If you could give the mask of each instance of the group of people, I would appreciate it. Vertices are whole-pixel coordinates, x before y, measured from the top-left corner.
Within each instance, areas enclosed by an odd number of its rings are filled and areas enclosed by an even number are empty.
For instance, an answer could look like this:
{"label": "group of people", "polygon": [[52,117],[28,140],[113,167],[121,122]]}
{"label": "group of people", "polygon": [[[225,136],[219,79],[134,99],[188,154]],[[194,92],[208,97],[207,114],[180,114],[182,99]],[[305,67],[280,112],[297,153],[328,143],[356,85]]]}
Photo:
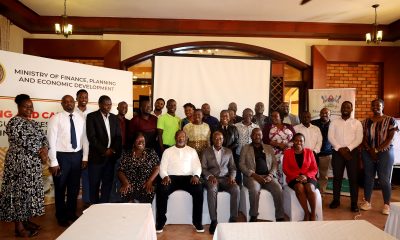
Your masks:
{"label": "group of people", "polygon": [[[77,219],[77,199],[82,179],[82,198],[84,203],[89,204],[112,202],[130,202],[151,203],[156,193],[156,232],[162,232],[165,224],[168,198],[175,190],[184,190],[191,194],[193,201],[192,221],[197,232],[205,232],[202,224],[203,190],[205,186],[211,222],[209,230],[213,234],[217,225],[217,195],[219,191],[227,191],[230,195],[230,222],[237,222],[240,187],[244,186],[249,189],[250,209],[249,213],[251,222],[257,221],[260,189],[265,189],[272,194],[275,207],[275,217],[277,221],[284,221],[282,185],[287,185],[293,189],[304,211],[304,221],[316,220],[316,189],[318,185],[321,192],[326,190],[328,169],[332,161],[334,198],[329,208],[337,208],[340,204],[340,190],[345,166],[350,183],[351,211],[358,211],[358,150],[361,146],[365,172],[365,201],[359,206],[364,210],[371,209],[371,194],[375,175],[377,171],[384,198],[383,214],[388,214],[391,190],[390,185],[390,173],[394,158],[392,144],[393,137],[398,128],[394,119],[383,114],[384,102],[378,99],[371,102],[372,117],[361,122],[350,117],[354,106],[346,100],[341,107],[341,117],[331,121],[329,108],[321,109],[319,119],[311,121],[311,113],[303,112],[300,118],[290,113],[288,103],[283,103],[277,111],[272,111],[269,117],[264,114],[264,103],[256,102],[254,110],[246,108],[241,116],[236,115],[237,107],[235,103],[230,103],[227,110],[221,111],[219,120],[211,115],[211,106],[205,102],[198,110],[191,102],[183,105],[186,117],[181,120],[176,114],[177,102],[170,98],[166,103],[162,98],[156,99],[153,112],[150,100],[141,100],[138,114],[130,120],[124,118],[129,108],[126,102],[118,102],[118,115],[111,114],[112,100],[103,94],[98,100],[99,110],[91,112],[87,107],[88,92],[82,89],[76,93],[77,108],[73,96],[66,95],[61,98],[62,111],[50,119],[46,136],[35,121],[29,118],[34,108],[29,95],[21,94],[15,98],[19,113],[9,121],[6,130],[10,145],[6,158],[3,184],[0,199],[0,220],[15,222],[15,235],[28,238],[37,234],[41,226],[30,221],[31,217],[44,214],[43,198],[42,163],[49,163],[54,182],[56,217],[59,225],[66,227]],[[168,112],[163,114],[164,104]]]}

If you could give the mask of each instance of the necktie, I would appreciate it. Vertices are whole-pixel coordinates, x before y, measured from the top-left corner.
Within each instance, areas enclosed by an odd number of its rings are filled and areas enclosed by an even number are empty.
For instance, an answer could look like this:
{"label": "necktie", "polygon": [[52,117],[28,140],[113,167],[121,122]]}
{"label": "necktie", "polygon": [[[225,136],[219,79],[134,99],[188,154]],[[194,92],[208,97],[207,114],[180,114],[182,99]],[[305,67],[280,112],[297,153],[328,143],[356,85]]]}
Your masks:
{"label": "necktie", "polygon": [[76,149],[77,148],[77,144],[76,133],[74,123],[72,118],[73,116],[73,114],[68,115],[70,116],[70,131],[71,139],[70,141],[73,149]]}

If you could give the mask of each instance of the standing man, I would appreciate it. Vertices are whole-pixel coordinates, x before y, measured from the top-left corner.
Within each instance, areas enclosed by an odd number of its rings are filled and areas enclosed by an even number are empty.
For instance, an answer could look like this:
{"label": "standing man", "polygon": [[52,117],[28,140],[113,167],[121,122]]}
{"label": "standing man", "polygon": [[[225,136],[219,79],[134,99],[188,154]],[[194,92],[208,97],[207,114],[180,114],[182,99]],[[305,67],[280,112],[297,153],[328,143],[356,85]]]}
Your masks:
{"label": "standing man", "polygon": [[231,102],[228,106],[228,110],[232,112],[233,112],[233,116],[231,116],[231,120],[233,124],[234,124],[238,123],[242,121],[242,117],[241,117],[236,114],[237,112],[237,104],[235,102]]}
{"label": "standing man", "polygon": [[261,188],[265,189],[271,193],[275,207],[275,215],[276,221],[284,221],[283,200],[283,195],[281,186],[276,179],[277,161],[272,147],[262,143],[262,131],[258,127],[252,130],[251,136],[252,142],[244,146],[240,155],[240,168],[243,173],[244,177],[243,185],[249,189],[250,213],[249,211],[250,218],[250,222],[256,222],[258,214],[259,200],[260,192]]}
{"label": "standing man", "polygon": [[[109,202],[110,195],[114,176],[114,168],[116,160],[120,157],[122,149],[121,136],[121,132],[119,122],[116,116],[110,112],[112,105],[111,99],[107,95],[103,95],[98,99],[99,110],[88,114],[86,122],[87,134],[89,142],[89,162],[88,166],[89,172],[90,196],[90,200],[92,204]],[[101,196],[99,196],[100,184],[101,186]]]}
{"label": "standing man", "polygon": [[218,119],[210,115],[210,105],[208,103],[204,103],[201,108],[202,114],[203,112],[203,117],[202,121],[208,124],[211,130],[212,131],[216,129],[219,123]]}
{"label": "standing man", "polygon": [[157,138],[157,117],[151,114],[151,107],[150,100],[141,100],[140,105],[139,114],[131,119],[129,125],[128,137],[129,141],[128,142],[130,149],[133,143],[133,139],[129,139],[137,132],[142,132],[144,136],[146,145],[147,148],[151,148],[155,150],[159,156],[161,156],[158,145]]}
{"label": "standing man", "polygon": [[330,110],[327,108],[322,108],[320,112],[320,118],[315,120],[311,121],[311,123],[319,128],[321,132],[322,136],[322,143],[320,152],[318,153],[318,157],[319,177],[318,182],[321,193],[325,193],[328,181],[328,169],[331,164],[332,154],[332,146],[328,140],[328,132],[331,121],[330,120]]}
{"label": "standing man", "polygon": [[150,113],[158,118],[162,113],[162,109],[163,109],[165,104],[165,100],[162,98],[158,98],[154,104],[154,111]]}
{"label": "standing man", "polygon": [[161,153],[167,148],[175,145],[175,134],[180,128],[180,122],[181,122],[180,118],[175,115],[176,109],[176,102],[174,99],[170,99],[167,101],[167,105],[166,107],[168,111],[164,114],[160,116],[157,122],[158,139]]}
{"label": "standing man", "polygon": [[281,116],[282,122],[282,123],[286,123],[291,125],[294,126],[300,124],[300,120],[299,120],[298,116],[295,115],[290,113],[289,104],[288,102],[282,102],[282,103],[279,108],[279,112]]}
{"label": "standing man", "polygon": [[306,111],[304,111],[301,115],[301,124],[294,126],[294,129],[296,133],[301,133],[303,134],[305,139],[304,146],[306,148],[308,148],[312,150],[316,160],[317,158],[317,154],[320,152],[322,143],[322,135],[320,130],[318,127],[311,124],[311,116],[310,112]]}
{"label": "standing man", "polygon": [[197,232],[205,232],[202,223],[203,195],[203,188],[200,181],[201,169],[201,164],[196,150],[186,145],[186,133],[182,130],[180,130],[175,133],[176,144],[164,151],[161,161],[159,174],[162,179],[161,184],[157,187],[156,210],[157,211],[156,228],[157,233],[161,233],[165,224],[167,219],[166,217],[168,198],[170,194],[177,190],[183,190],[191,194],[193,201],[193,207],[192,220]]}
{"label": "standing man", "polygon": [[252,119],[252,122],[256,124],[261,128],[259,129],[264,129],[265,124],[267,124],[271,121],[269,121],[269,117],[263,114],[264,112],[264,104],[261,102],[257,102],[255,106],[255,114]]}
{"label": "standing man", "polygon": [[[74,112],[75,104],[74,98],[69,95],[65,95],[62,99],[61,104],[64,111],[56,114],[49,120],[47,135],[49,143],[50,172],[52,173],[53,177],[55,192],[56,217],[59,225],[63,227],[69,227],[69,221],[73,222],[78,218],[76,214],[77,206],[77,198],[79,193],[80,185],[81,169],[86,168],[88,159],[88,141],[86,136],[85,119],[80,115]],[[65,202],[65,195],[67,200]]]}
{"label": "standing man", "polygon": [[357,204],[358,198],[358,152],[357,148],[361,143],[363,139],[363,130],[361,122],[350,117],[353,110],[353,106],[351,102],[347,101],[344,101],[341,106],[341,118],[333,120],[329,128],[328,135],[328,139],[331,144],[333,149],[332,158],[332,165],[334,178],[333,179],[333,200],[329,206],[332,209],[337,208],[340,204],[340,194],[344,168],[346,168],[350,186],[351,206],[351,211],[358,213],[359,209]]}
{"label": "standing man", "polygon": [[[91,110],[87,108],[88,98],[88,93],[85,89],[81,89],[77,91],[76,95],[76,99],[78,103],[76,109],[75,107],[75,112],[81,115],[85,120],[86,122],[86,117],[88,113],[92,112]],[[84,203],[84,206],[87,207],[90,205],[89,184],[88,168],[86,167],[82,169],[82,175],[81,173],[82,181],[82,199]]]}
{"label": "standing man", "polygon": [[[251,122],[251,120],[253,116],[253,112],[250,108],[246,108],[243,112],[243,121],[235,124],[239,134],[239,144],[236,150],[236,155],[241,155],[241,150],[244,145],[252,143],[252,139],[251,137],[253,128],[254,129],[259,127],[255,124]],[[242,183],[242,174],[239,167],[239,161],[235,162],[237,168],[237,172],[236,181],[240,186]]]}
{"label": "standing man", "polygon": [[209,229],[210,234],[214,234],[217,224],[217,195],[219,191],[226,191],[231,195],[230,206],[230,217],[229,222],[236,222],[238,214],[239,192],[240,190],[235,181],[236,173],[236,169],[233,157],[232,151],[228,148],[222,146],[223,142],[223,134],[218,131],[214,132],[212,137],[213,145],[205,149],[202,155],[201,161],[202,169],[202,174],[206,181],[208,205],[211,222]]}
{"label": "standing man", "polygon": [[[121,137],[122,151],[124,151],[130,148],[132,146],[126,145],[128,144],[127,137],[128,137],[127,133],[129,125],[129,120],[125,118],[125,116],[128,110],[128,105],[126,102],[122,101],[122,102],[118,103],[117,109],[118,113],[117,117],[121,131]],[[115,165],[114,170],[114,176],[111,194],[110,195],[110,202],[120,202],[122,201],[119,190],[121,185],[121,184],[117,175],[118,170],[120,165],[121,158],[118,158]]]}

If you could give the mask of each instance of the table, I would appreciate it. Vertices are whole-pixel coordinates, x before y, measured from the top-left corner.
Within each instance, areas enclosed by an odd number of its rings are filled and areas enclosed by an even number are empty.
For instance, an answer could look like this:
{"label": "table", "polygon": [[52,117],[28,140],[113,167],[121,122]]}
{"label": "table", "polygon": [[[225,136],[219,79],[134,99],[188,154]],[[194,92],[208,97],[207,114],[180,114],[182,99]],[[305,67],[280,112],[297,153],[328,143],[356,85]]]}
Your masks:
{"label": "table", "polygon": [[304,240],[376,240],[394,240],[396,239],[392,236],[379,229],[365,220],[347,220],[343,221],[325,221],[303,222],[269,222],[247,223],[222,223],[218,224],[213,240],[254,240],[258,239],[267,240],[285,240],[289,239]]}
{"label": "table", "polygon": [[70,227],[59,236],[58,240],[88,240],[92,239],[113,240],[122,240],[126,239],[135,240],[156,240],[157,238],[155,230],[155,226],[152,212],[150,204],[122,203],[115,203],[113,204],[98,204],[90,206]]}
{"label": "table", "polygon": [[399,239],[400,239],[400,202],[394,202],[390,204],[390,213],[388,217],[386,222],[384,231]]}

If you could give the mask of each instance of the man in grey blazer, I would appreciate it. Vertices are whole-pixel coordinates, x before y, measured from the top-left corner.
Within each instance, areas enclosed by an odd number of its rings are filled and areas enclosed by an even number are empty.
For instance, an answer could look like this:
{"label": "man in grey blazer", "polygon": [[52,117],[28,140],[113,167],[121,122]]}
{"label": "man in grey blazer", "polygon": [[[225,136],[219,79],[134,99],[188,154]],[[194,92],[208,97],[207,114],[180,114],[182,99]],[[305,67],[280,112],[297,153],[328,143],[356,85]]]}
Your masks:
{"label": "man in grey blazer", "polygon": [[276,179],[277,162],[275,156],[273,148],[270,145],[262,144],[262,131],[258,127],[252,130],[251,137],[252,143],[246,145],[242,148],[240,156],[240,161],[239,165],[244,177],[243,182],[244,186],[248,188],[249,192],[250,210],[249,214],[250,216],[250,222],[256,222],[258,214],[259,200],[260,192],[261,188],[265,189],[271,193],[272,195],[275,207],[275,213],[276,221],[284,221],[283,200],[283,196],[282,189]]}
{"label": "man in grey blazer", "polygon": [[231,194],[230,209],[230,222],[236,222],[238,214],[239,192],[239,186],[235,183],[236,169],[231,149],[222,146],[224,140],[222,132],[216,130],[212,136],[213,146],[206,148],[203,152],[201,160],[202,170],[202,174],[206,181],[207,195],[208,204],[211,221],[209,232],[213,234],[217,225],[217,197],[218,191],[226,191]]}

